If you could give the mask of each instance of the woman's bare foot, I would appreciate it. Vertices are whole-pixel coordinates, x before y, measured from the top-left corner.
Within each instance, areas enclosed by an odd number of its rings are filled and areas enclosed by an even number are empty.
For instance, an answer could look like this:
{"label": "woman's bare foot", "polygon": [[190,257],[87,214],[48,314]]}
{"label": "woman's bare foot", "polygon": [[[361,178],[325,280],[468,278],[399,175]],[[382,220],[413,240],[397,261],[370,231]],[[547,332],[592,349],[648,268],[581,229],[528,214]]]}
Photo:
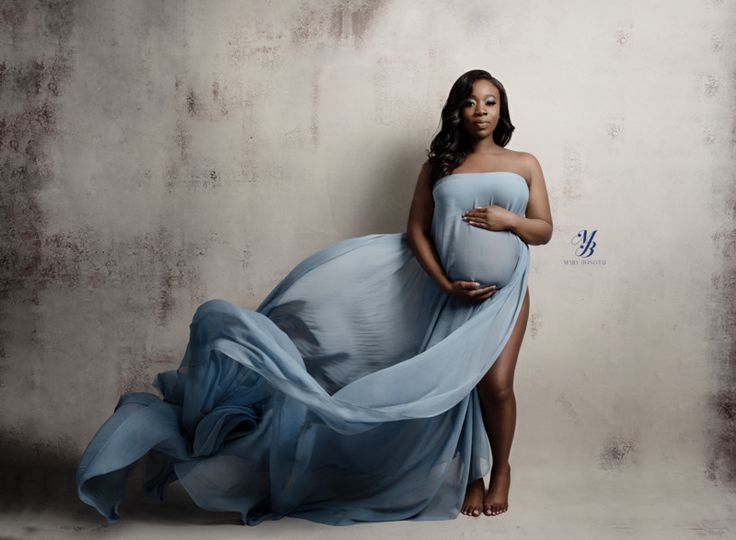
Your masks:
{"label": "woman's bare foot", "polygon": [[497,515],[508,510],[508,496],[510,485],[510,474],[511,468],[508,463],[504,466],[492,466],[491,475],[488,491],[484,499],[484,515]]}
{"label": "woman's bare foot", "polygon": [[483,478],[478,478],[470,483],[467,487],[461,512],[466,515],[479,516],[482,510],[485,487]]}

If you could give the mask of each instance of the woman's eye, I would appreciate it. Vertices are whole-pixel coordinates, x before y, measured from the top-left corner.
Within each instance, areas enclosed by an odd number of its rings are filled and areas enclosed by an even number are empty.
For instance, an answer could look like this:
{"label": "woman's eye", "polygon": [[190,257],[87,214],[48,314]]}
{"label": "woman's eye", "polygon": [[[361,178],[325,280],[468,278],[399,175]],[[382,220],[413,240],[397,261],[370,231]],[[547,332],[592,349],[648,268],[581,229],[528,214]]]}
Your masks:
{"label": "woman's eye", "polygon": [[[475,102],[471,100],[467,101],[466,100],[465,105],[466,107],[475,106]],[[493,100],[488,100],[487,102],[486,100],[486,105],[490,107],[494,106],[497,103]]]}

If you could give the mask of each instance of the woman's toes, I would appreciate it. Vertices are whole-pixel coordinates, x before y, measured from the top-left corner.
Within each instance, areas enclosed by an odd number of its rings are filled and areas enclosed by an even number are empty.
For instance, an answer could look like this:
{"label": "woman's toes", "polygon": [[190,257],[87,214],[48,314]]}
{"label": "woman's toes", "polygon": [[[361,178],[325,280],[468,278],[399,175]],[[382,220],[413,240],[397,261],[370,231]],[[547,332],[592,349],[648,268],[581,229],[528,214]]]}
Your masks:
{"label": "woman's toes", "polygon": [[476,507],[468,506],[469,507],[465,507],[460,511],[465,515],[472,516],[476,516],[480,515],[480,509]]}

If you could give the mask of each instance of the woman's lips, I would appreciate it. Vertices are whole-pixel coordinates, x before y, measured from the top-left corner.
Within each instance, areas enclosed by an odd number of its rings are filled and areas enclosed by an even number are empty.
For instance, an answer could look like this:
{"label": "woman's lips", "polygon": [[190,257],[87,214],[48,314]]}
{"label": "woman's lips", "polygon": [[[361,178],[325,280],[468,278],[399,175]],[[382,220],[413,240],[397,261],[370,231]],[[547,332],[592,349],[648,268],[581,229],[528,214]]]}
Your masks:
{"label": "woman's lips", "polygon": [[485,122],[473,122],[474,125],[479,129],[483,129],[489,126],[491,124],[488,122],[483,121]]}

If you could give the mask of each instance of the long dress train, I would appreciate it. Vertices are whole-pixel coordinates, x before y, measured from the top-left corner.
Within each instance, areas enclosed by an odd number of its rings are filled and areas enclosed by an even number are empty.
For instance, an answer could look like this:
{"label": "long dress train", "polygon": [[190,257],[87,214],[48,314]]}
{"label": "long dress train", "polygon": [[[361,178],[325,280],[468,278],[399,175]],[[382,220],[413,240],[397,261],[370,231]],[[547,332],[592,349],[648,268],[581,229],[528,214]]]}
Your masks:
{"label": "long dress train", "polygon": [[453,519],[459,514],[467,483],[490,472],[490,453],[475,386],[493,364],[511,335],[526,291],[529,262],[528,245],[510,231],[488,231],[462,221],[463,209],[495,203],[524,216],[528,197],[527,181],[513,172],[453,173],[435,184],[432,236],[449,278],[499,284],[499,290],[487,300],[467,300],[446,295],[420,265],[408,245],[406,233],[370,234],[333,243],[298,263],[253,311],[220,299],[206,301],[194,312],[186,352],[178,369],[157,374],[154,383],[164,398],[145,392],[127,392],[87,446],[77,469],[77,495],[111,522],[119,521],[118,509],[130,471],[140,458],[146,457],[144,491],[163,499],[167,485],[178,479],[197,505],[210,511],[239,511],[243,525],[290,516],[335,525],[374,521]]}

